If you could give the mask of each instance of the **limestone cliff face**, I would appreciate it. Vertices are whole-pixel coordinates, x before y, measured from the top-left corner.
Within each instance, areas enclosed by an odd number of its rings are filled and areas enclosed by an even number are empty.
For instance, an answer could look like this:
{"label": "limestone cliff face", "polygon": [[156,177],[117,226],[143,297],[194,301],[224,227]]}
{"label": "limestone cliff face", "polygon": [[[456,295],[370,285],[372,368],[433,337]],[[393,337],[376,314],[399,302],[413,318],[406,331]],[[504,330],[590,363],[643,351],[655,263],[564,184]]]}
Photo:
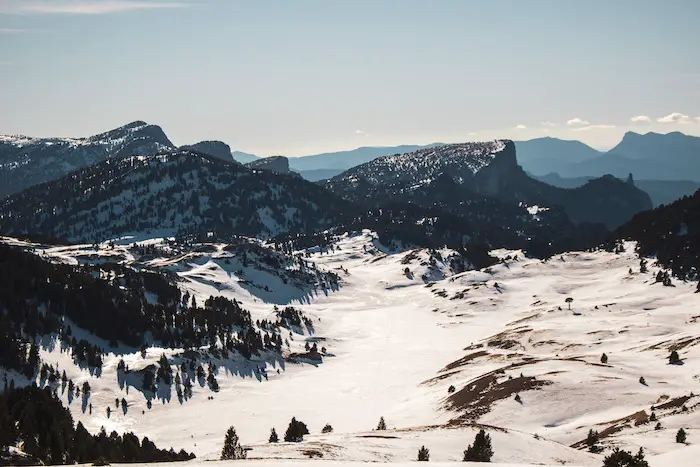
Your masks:
{"label": "limestone cliff face", "polygon": [[517,164],[515,144],[511,140],[506,140],[502,151],[496,153],[490,164],[483,168],[475,174],[473,182],[473,189],[477,192],[486,196],[497,197],[517,180],[518,177],[525,174]]}

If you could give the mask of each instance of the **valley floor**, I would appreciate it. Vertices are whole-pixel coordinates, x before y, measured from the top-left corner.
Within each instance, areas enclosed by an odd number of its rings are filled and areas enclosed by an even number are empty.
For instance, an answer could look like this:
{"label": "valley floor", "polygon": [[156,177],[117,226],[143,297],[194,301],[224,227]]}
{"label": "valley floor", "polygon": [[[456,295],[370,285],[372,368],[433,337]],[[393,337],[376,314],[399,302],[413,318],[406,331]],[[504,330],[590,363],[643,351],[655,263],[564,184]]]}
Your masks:
{"label": "valley floor", "polygon": [[[149,410],[144,394],[129,384],[119,385],[116,366],[121,357],[134,371],[156,362],[162,352],[175,357],[180,351],[150,347],[145,359],[135,350],[116,349],[106,358],[100,377],[76,366],[59,344],[43,349],[41,358],[65,371],[77,383],[90,380],[92,412],[81,400],[63,401],[89,430],[132,431],[164,447],[183,448],[199,456],[190,466],[218,458],[227,427],[234,425],[248,453],[249,463],[263,467],[285,465],[363,465],[367,462],[409,463],[423,444],[431,451],[431,463],[458,461],[480,427],[486,428],[492,438],[495,464],[598,466],[613,446],[635,451],[643,446],[652,467],[696,465],[700,428],[700,398],[692,393],[700,391],[700,294],[694,294],[695,285],[676,281],[673,288],[654,283],[655,266],[643,275],[631,243],[623,253],[568,253],[545,262],[525,258],[520,252],[496,251],[505,261],[487,270],[453,273],[446,261],[431,261],[427,251],[387,253],[368,231],[360,235],[341,238],[335,251],[313,253],[309,260],[341,275],[342,284],[338,291],[320,289],[299,294],[277,278],[251,268],[244,271],[247,282],[243,283],[235,265],[227,264],[223,250],[175,261],[153,260],[150,265],[174,270],[199,301],[216,294],[238,299],[255,319],[272,318],[273,306],[295,305],[314,320],[314,334],[294,334],[289,351],[302,351],[305,340],[328,348],[321,365],[264,360],[220,362],[219,393],[196,385],[193,398],[180,403],[174,395],[161,394]],[[266,443],[273,426],[281,438],[292,416],[304,421],[312,433],[301,443]],[[93,247],[49,247],[44,254],[69,261]],[[601,433],[602,454],[591,454],[580,445],[591,428]],[[128,400],[128,412],[104,410],[117,398]],[[681,426],[687,431],[690,445],[675,444],[675,433]],[[678,350],[684,365],[668,365],[669,351]],[[385,432],[373,431],[382,415],[390,428]],[[334,427],[334,433],[320,434],[326,422]],[[268,285],[268,290],[249,286],[251,282]],[[652,410],[661,426],[649,421]]]}

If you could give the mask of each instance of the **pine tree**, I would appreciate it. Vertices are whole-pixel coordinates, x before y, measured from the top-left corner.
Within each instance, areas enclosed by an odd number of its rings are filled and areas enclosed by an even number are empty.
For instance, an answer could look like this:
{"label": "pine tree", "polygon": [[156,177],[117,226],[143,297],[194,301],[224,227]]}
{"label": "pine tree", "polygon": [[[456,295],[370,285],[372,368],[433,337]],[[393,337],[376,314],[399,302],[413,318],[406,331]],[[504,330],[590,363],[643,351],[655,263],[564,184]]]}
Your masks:
{"label": "pine tree", "polygon": [[653,410],[650,416],[649,421],[653,422],[657,421],[657,417],[654,411],[653,413]]}
{"label": "pine tree", "polygon": [[303,436],[309,433],[307,426],[302,422],[297,420],[293,417],[285,433],[284,440],[287,442],[299,442],[303,441]]}
{"label": "pine tree", "polygon": [[230,460],[245,459],[247,454],[243,449],[239,442],[239,438],[233,426],[231,426],[227,431],[221,455],[221,460]]}
{"label": "pine tree", "polygon": [[480,462],[490,462],[493,455],[493,449],[492,449],[490,436],[482,428],[475,437],[473,445],[469,445],[467,449],[464,453],[463,461]]}
{"label": "pine tree", "polygon": [[419,450],[418,452],[417,461],[429,461],[430,454],[428,449],[424,447],[426,446],[422,446]]}
{"label": "pine tree", "polygon": [[601,357],[600,362],[603,364],[607,364],[608,360],[608,357],[604,352]]}
{"label": "pine tree", "polygon": [[679,443],[686,443],[686,433],[684,429],[682,428],[680,428],[677,433],[676,436],[676,442]]}
{"label": "pine tree", "polygon": [[673,350],[670,355],[669,358],[669,364],[678,364],[682,361],[681,360],[677,351]]}
{"label": "pine tree", "polygon": [[606,457],[603,464],[603,467],[649,467],[648,463],[644,459],[643,450],[640,448],[639,452],[635,455],[633,455],[629,452],[615,448],[612,454]]}
{"label": "pine tree", "polygon": [[586,443],[588,447],[590,452],[594,452],[595,453],[600,451],[600,449],[597,445],[597,444],[599,440],[599,436],[598,432],[593,430],[594,429],[590,429],[587,436]]}
{"label": "pine tree", "polygon": [[381,416],[377,426],[376,430],[381,431],[383,431],[387,429],[385,421],[383,416]]}
{"label": "pine tree", "polygon": [[279,440],[278,436],[274,427],[273,429],[272,427],[269,439],[269,443],[277,443]]}

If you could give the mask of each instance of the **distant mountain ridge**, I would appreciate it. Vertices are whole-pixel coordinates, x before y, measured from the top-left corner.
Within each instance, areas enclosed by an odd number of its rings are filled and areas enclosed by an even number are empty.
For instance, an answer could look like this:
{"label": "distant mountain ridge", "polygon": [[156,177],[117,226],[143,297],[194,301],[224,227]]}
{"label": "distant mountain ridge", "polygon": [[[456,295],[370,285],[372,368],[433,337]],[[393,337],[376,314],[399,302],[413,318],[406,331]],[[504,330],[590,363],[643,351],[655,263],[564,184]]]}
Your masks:
{"label": "distant mountain ridge", "polygon": [[0,136],[0,198],[19,192],[26,188],[48,181],[55,180],[69,173],[110,159],[134,155],[146,155],[176,148],[159,126],[148,124],[142,121],[136,121],[113,130],[86,138],[35,138],[20,136]]}
{"label": "distant mountain ridge", "polygon": [[196,152],[174,150],[160,154],[110,159],[47,183],[30,188],[19,194],[0,201],[0,230],[5,234],[33,233],[80,242],[95,242],[132,233],[158,232],[163,235],[213,231],[268,238],[284,233],[320,230],[334,224],[347,203],[329,193],[321,187],[298,178],[260,170],[251,170],[232,161],[225,162],[215,157]]}
{"label": "distant mountain ridge", "polygon": [[[438,179],[445,186],[450,185],[444,182],[449,179],[465,188],[461,196],[471,199],[476,195],[488,197],[511,203],[522,203],[550,208],[561,206],[574,223],[601,223],[610,228],[618,226],[640,211],[653,207],[649,196],[631,183],[625,183],[611,176],[591,181],[581,188],[566,190],[551,186],[530,177],[517,163],[515,142],[506,140],[487,143],[466,143],[421,150],[401,155],[379,158],[349,170],[325,182],[328,189],[348,199],[378,201],[394,197],[403,197],[409,200],[417,196],[427,203],[431,199],[415,194],[428,187],[439,191]],[[459,208],[452,212],[459,215]]]}
{"label": "distant mountain ridge", "polygon": [[[665,181],[678,180],[688,180],[700,183],[700,138],[677,132],[662,134],[651,132],[644,134],[627,132],[619,144],[606,153],[600,153],[591,148],[582,150],[580,146],[562,140],[551,140],[546,144],[542,144],[542,140],[532,140],[527,142],[517,143],[533,152],[533,157],[523,159],[523,168],[536,175],[546,175],[550,173],[556,173],[565,178],[587,177],[591,176],[595,177],[609,174],[622,178],[633,172],[635,179],[661,180]],[[568,155],[573,149],[574,157]]]}

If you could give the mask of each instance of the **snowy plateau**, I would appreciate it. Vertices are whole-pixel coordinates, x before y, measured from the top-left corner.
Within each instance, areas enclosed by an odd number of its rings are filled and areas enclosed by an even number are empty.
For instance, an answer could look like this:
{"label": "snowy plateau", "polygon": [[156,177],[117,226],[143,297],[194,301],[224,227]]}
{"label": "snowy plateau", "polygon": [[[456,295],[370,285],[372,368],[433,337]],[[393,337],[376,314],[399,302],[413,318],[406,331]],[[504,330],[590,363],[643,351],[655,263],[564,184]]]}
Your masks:
{"label": "snowy plateau", "polygon": [[[624,252],[569,252],[544,261],[526,258],[521,251],[494,250],[499,264],[479,271],[456,272],[450,265],[451,250],[389,251],[370,230],[337,237],[330,248],[304,251],[302,257],[314,269],[317,282],[299,281],[292,265],[277,271],[254,261],[243,265],[224,244],[205,244],[184,254],[138,257],[129,239],[93,245],[51,246],[4,237],[2,243],[23,247],[51,261],[76,264],[115,262],[175,274],[178,286],[201,303],[213,295],[237,300],[257,320],[273,319],[276,309],[292,306],[302,311],[312,325],[290,331],[280,359],[257,357],[216,360],[219,391],[194,383],[192,396],[181,402],[174,394],[158,394],[149,402],[139,387],[125,380],[117,367],[121,359],[135,372],[157,363],[163,353],[176,366],[190,349],[110,347],[109,343],[76,328],[72,332],[106,349],[101,373],[80,367],[58,339],[41,349],[41,361],[62,370],[78,385],[89,380],[91,410],[58,388],[62,402],[92,434],[104,429],[146,436],[161,448],[185,449],[198,455],[188,466],[246,463],[262,467],[319,465],[348,467],[383,462],[413,466],[419,447],[427,447],[433,464],[455,463],[482,427],[492,438],[495,466],[599,466],[615,446],[635,453],[642,446],[651,467],[699,466],[700,388],[699,338],[700,298],[693,283],[674,280],[674,288],[655,282],[656,266],[643,273],[633,243],[624,243]],[[227,427],[234,425],[247,452],[247,461],[218,461]],[[300,443],[267,443],[271,428],[282,434],[293,416],[307,424],[310,432]],[[591,428],[600,434],[601,453],[587,452],[586,437]],[[321,359],[302,358],[308,343],[323,347]],[[155,238],[139,243],[167,250],[167,240]],[[675,434],[681,426],[688,433],[688,444],[675,443]],[[122,397],[129,409],[105,411]],[[682,364],[669,365],[669,353],[678,351]],[[338,277],[337,287],[329,287],[325,280],[332,273]],[[386,420],[387,430],[374,430],[381,416]],[[8,371],[7,376],[26,384],[21,374]],[[320,432],[327,423],[334,427],[331,433]]]}

